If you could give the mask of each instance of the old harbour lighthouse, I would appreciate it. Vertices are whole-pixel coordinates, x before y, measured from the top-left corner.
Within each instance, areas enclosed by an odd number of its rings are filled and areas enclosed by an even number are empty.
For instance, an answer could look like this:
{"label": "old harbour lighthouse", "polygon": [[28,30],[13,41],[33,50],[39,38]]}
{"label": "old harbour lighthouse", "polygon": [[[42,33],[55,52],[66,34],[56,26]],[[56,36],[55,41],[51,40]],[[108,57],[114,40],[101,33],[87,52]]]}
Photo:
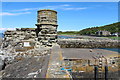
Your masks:
{"label": "old harbour lighthouse", "polygon": [[53,10],[48,9],[44,9],[42,10],[38,10],[37,13],[37,24],[34,24],[38,27],[36,28],[16,28],[16,30],[8,30],[4,33],[5,37],[5,40],[11,40],[19,42],[21,42],[22,45],[25,49],[25,47],[30,48],[36,47],[38,46],[42,46],[40,45],[47,47],[52,47],[55,42],[56,44],[57,40],[57,26],[58,28],[57,21],[57,12]]}
{"label": "old harbour lighthouse", "polygon": [[38,11],[37,20],[37,25],[36,23],[37,28],[36,31],[38,39],[39,42],[43,44],[42,45],[52,46],[52,44],[54,44],[57,40],[57,25],[58,27],[57,22],[57,12],[53,10],[40,10]]}

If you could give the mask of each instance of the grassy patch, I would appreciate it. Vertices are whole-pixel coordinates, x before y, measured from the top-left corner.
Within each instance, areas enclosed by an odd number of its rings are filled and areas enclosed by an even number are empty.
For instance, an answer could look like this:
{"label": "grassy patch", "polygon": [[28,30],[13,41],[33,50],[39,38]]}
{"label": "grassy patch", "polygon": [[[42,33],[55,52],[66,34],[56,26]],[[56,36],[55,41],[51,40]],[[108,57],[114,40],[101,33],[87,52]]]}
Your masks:
{"label": "grassy patch", "polygon": [[107,37],[115,40],[120,40],[120,37]]}
{"label": "grassy patch", "polygon": [[105,38],[109,38],[115,40],[120,40],[120,37],[102,37]]}

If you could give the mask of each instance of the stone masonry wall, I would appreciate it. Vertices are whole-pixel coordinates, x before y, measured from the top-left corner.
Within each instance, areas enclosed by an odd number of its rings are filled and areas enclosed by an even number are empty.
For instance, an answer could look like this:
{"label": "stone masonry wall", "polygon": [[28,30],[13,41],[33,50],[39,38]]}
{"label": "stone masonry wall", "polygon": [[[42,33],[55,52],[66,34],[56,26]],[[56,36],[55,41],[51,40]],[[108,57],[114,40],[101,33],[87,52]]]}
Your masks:
{"label": "stone masonry wall", "polygon": [[42,45],[47,46],[51,46],[55,43],[57,42],[57,25],[58,27],[57,22],[57,12],[53,10],[47,10],[49,9],[45,10],[39,10],[38,12],[37,25],[36,23],[37,29],[37,34],[38,40],[41,44]]}
{"label": "stone masonry wall", "polygon": [[62,48],[120,48],[120,44],[118,40],[97,40],[83,39],[60,39],[59,38],[58,43],[61,47]]}
{"label": "stone masonry wall", "polygon": [[22,40],[35,39],[36,37],[36,35],[35,28],[16,28],[16,30],[7,30],[4,34],[5,40],[16,40],[14,41],[18,40]]}

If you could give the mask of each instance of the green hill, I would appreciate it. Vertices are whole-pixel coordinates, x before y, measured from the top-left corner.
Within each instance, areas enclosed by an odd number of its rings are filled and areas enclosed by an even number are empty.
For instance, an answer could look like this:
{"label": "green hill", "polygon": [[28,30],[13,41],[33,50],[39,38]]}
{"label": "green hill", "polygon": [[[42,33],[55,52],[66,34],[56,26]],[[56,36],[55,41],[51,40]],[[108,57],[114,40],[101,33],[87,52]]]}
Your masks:
{"label": "green hill", "polygon": [[75,35],[79,34],[79,31],[69,31],[61,32],[63,31],[58,31],[58,34],[61,35]]}
{"label": "green hill", "polygon": [[120,22],[116,22],[118,23],[115,23],[103,26],[97,27],[87,28],[80,31],[79,32],[80,35],[86,35],[95,34],[95,32],[99,30],[103,30],[108,31],[112,33],[120,32]]}
{"label": "green hill", "polygon": [[120,32],[120,22],[116,22],[116,23],[111,24],[98,27],[94,27],[88,28],[78,31],[65,31],[67,32],[58,31],[58,34],[61,35],[86,35],[95,34],[97,31],[102,30],[108,31],[112,33]]}

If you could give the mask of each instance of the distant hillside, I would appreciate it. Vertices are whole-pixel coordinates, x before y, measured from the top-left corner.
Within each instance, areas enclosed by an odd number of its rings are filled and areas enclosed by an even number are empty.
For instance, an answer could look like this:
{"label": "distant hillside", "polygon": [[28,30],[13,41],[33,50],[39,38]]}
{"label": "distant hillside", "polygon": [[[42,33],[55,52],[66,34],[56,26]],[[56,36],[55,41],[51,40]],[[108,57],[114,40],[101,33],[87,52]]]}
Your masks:
{"label": "distant hillside", "polygon": [[79,34],[79,31],[69,31],[61,32],[63,31],[58,31],[58,35],[75,35]]}
{"label": "distant hillside", "polygon": [[98,27],[94,27],[88,28],[78,31],[65,31],[67,32],[58,31],[58,34],[61,35],[83,35],[96,34],[94,33],[100,30],[104,30],[108,31],[112,33],[120,32],[120,22],[116,22],[118,23],[115,23],[103,26]]}
{"label": "distant hillside", "polygon": [[120,32],[120,22],[116,22],[118,23],[115,23],[103,26],[99,27],[97,27],[87,28],[80,31],[79,32],[80,35],[84,35],[95,34],[96,31],[101,30],[105,30],[111,32],[111,33]]}

